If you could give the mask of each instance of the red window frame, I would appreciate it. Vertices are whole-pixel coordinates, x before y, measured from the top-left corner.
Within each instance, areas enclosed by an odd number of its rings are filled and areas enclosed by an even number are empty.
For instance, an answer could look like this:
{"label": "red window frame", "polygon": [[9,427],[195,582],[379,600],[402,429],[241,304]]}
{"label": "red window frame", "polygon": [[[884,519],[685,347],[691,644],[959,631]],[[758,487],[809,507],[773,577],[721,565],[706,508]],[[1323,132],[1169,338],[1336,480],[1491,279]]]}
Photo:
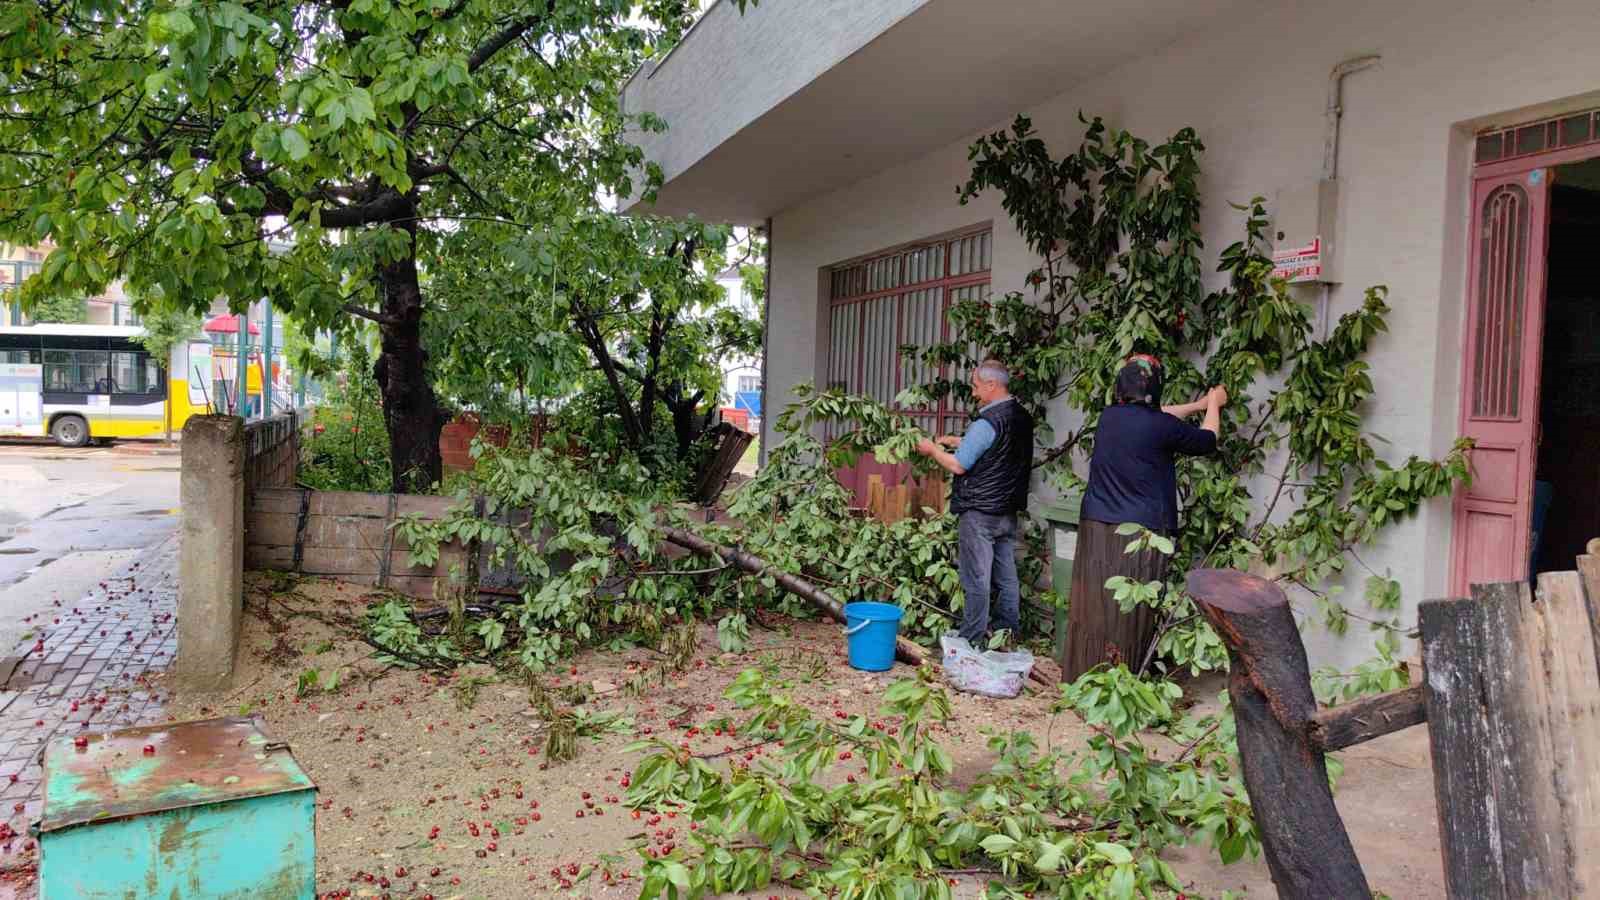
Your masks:
{"label": "red window frame", "polygon": [[[874,397],[899,412],[915,417],[928,430],[935,433],[960,433],[968,414],[949,396],[931,406],[903,407],[893,400],[907,386],[906,369],[917,364],[901,356],[899,347],[952,340],[948,312],[951,304],[977,295],[978,300],[988,297],[992,272],[992,225],[984,224],[915,241],[832,266],[828,270],[830,333],[826,385]],[[936,378],[950,377],[950,366],[940,364]],[[932,323],[926,303],[936,304],[937,324]],[[885,328],[884,313],[892,310],[892,324]],[[892,331],[892,339],[884,346],[883,331]]]}
{"label": "red window frame", "polygon": [[1533,157],[1554,151],[1600,144],[1600,109],[1591,109],[1509,126],[1489,129],[1477,134],[1474,147],[1474,166],[1482,166]]}

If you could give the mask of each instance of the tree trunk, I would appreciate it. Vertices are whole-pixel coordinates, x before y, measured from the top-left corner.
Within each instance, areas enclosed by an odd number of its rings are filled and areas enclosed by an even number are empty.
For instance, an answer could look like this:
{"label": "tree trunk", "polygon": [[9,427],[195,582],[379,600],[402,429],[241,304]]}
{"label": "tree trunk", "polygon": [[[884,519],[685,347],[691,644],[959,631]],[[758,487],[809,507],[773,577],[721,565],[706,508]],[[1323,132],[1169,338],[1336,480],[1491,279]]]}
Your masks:
{"label": "tree trunk", "polygon": [[682,384],[674,384],[665,395],[667,404],[672,414],[679,461],[688,460],[694,442],[705,432],[709,415],[698,415],[698,406],[704,394],[698,391],[687,397],[683,396]]}
{"label": "tree trunk", "polygon": [[1233,570],[1202,569],[1189,572],[1186,588],[1230,652],[1229,692],[1236,721],[1240,763],[1269,869],[1280,897],[1289,899],[1371,898],[1372,894],[1337,809],[1329,786],[1324,753],[1311,739],[1310,728],[1316,709],[1304,646],[1283,590],[1268,580]]}
{"label": "tree trunk", "polygon": [[412,234],[412,251],[404,258],[380,267],[384,320],[380,325],[381,349],[373,370],[383,401],[383,412],[391,450],[392,490],[396,493],[423,493],[443,477],[439,441],[444,419],[426,374],[426,353],[421,341],[422,299],[415,262],[415,225],[409,222],[399,226]]}
{"label": "tree trunk", "polygon": [[611,390],[624,426],[624,436],[630,446],[636,451],[642,450],[645,436],[614,362],[611,357],[603,336],[596,321],[589,313],[579,311],[574,318],[581,338],[593,354],[599,367]]}

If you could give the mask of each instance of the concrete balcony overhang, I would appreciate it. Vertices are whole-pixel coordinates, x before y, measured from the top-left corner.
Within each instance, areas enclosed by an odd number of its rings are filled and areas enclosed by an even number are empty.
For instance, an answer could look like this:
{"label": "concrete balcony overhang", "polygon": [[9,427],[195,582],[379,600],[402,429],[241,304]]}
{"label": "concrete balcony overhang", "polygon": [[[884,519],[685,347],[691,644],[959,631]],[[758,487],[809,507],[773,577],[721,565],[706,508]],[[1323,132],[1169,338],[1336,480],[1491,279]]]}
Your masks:
{"label": "concrete balcony overhang", "polygon": [[628,201],[629,211],[752,223],[975,132],[1007,122],[1014,114],[1206,26],[1220,17],[1269,5],[1267,0],[874,0],[764,0],[741,16],[732,0],[719,0],[669,55],[637,72],[623,89],[622,105],[629,114],[650,112],[667,121],[666,132],[636,134],[634,139],[663,170],[665,182],[654,204]]}

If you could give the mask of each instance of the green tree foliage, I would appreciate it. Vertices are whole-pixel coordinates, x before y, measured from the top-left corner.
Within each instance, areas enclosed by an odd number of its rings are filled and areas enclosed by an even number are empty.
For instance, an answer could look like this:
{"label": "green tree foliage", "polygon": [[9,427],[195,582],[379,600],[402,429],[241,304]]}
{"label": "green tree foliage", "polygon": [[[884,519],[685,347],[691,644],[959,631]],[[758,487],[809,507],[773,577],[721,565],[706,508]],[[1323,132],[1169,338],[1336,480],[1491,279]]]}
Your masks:
{"label": "green tree foliage", "polygon": [[730,229],[689,222],[618,216],[582,194],[546,191],[528,209],[543,224],[508,236],[494,223],[468,223],[447,241],[432,286],[439,305],[428,326],[439,383],[468,404],[501,415],[525,415],[531,402],[560,401],[564,425],[591,450],[627,450],[658,472],[688,464],[718,398],[723,357],[752,352],[760,343],[760,323],[726,303],[713,277],[726,266]]}
{"label": "green tree foliage", "polygon": [[140,321],[141,333],[133,339],[148,353],[166,367],[174,349],[201,334],[202,320],[201,316],[189,310],[162,306],[151,306],[149,311],[141,314]]}
{"label": "green tree foliage", "polygon": [[[389,443],[384,432],[378,385],[372,377],[371,352],[362,332],[372,329],[356,329],[340,338],[346,353],[339,367],[325,369],[323,377],[328,393],[311,411],[311,433],[302,446],[303,461],[297,473],[297,482],[318,490],[386,492],[392,482]],[[302,347],[302,353],[315,353]]]}
{"label": "green tree foliage", "polygon": [[[962,362],[972,345],[1007,361],[1015,373],[1011,389],[1038,413],[1059,398],[1081,416],[1081,425],[1041,452],[1035,464],[1064,488],[1082,487],[1071,465],[1083,468],[1121,361],[1132,352],[1154,353],[1166,363],[1166,402],[1182,402],[1219,383],[1231,393],[1217,456],[1180,461],[1178,472],[1183,511],[1171,570],[1177,574],[1199,565],[1238,567],[1263,563],[1316,599],[1318,619],[1340,634],[1351,617],[1368,619],[1386,655],[1398,648],[1398,590],[1369,591],[1369,613],[1351,613],[1338,599],[1337,579],[1379,531],[1468,477],[1464,440],[1438,461],[1413,456],[1395,464],[1379,458],[1361,417],[1375,390],[1364,358],[1385,327],[1387,289],[1375,286],[1324,335],[1317,335],[1310,312],[1272,273],[1262,200],[1242,206],[1244,237],[1219,255],[1220,286],[1209,290],[1202,278],[1199,173],[1203,144],[1191,128],[1155,145],[1093,119],[1076,151],[1056,159],[1023,116],[1010,129],[983,136],[972,146],[973,174],[958,192],[963,203],[987,190],[1000,192],[1002,205],[1040,263],[1026,278],[1030,290],[952,306],[952,342],[904,352],[937,362]],[[1154,604],[1161,612],[1160,655],[1197,671],[1226,664],[1221,645],[1176,583],[1114,586],[1123,602]],[[919,388],[928,395],[965,395],[966,385],[944,379]],[[1393,585],[1387,574],[1370,572],[1378,582]]]}
{"label": "green tree foliage", "polygon": [[[133,339],[167,371],[167,377],[171,379],[170,364],[173,350],[201,333],[202,317],[188,308],[136,303],[136,308],[142,307],[146,310],[140,317],[142,332]],[[165,438],[170,444],[172,424],[171,409],[167,408],[164,418]]]}
{"label": "green tree foliage", "polygon": [[684,0],[546,0],[265,0],[251,3],[180,0],[84,0],[8,4],[0,14],[0,63],[7,72],[8,113],[0,123],[0,238],[23,243],[53,242],[57,247],[22,289],[26,300],[95,292],[119,277],[134,291],[198,311],[223,296],[236,308],[265,295],[307,328],[345,329],[353,317],[376,323],[381,337],[375,368],[393,459],[393,488],[423,487],[439,478],[440,405],[426,378],[422,323],[429,304],[424,273],[451,227],[465,220],[501,220],[510,231],[530,225],[517,214],[535,186],[557,183],[578,194],[633,192],[628,174],[644,161],[623,139],[626,122],[617,107],[618,84],[642,59],[679,36],[690,20]]}
{"label": "green tree foliage", "polygon": [[[1120,666],[1065,687],[1056,708],[1081,714],[1096,734],[1081,752],[1042,747],[1027,732],[993,733],[988,742],[996,762],[974,779],[953,777],[954,759],[938,738],[951,713],[950,700],[925,671],[887,687],[878,717],[822,719],[760,670],[745,670],[727,692],[742,714],[704,724],[767,748],[759,758],[707,759],[661,738],[639,742],[634,748],[651,751],[630,776],[628,803],[645,812],[682,811],[695,823],[670,850],[646,846],[640,897],[696,898],[783,884],[819,896],[939,900],[953,896],[956,875],[986,877],[986,897],[1130,898],[1182,891],[1182,883],[1158,854],[1163,848],[1203,838],[1228,862],[1260,851],[1240,785],[1228,762],[1230,730],[1218,717],[1179,720],[1170,705],[1179,692],[1171,684],[1143,682]],[[1145,744],[1152,729],[1183,748],[1163,762]]]}
{"label": "green tree foliage", "polygon": [[87,302],[82,295],[66,295],[38,299],[27,305],[29,301],[24,300],[29,318],[37,323],[80,324],[87,321]]}

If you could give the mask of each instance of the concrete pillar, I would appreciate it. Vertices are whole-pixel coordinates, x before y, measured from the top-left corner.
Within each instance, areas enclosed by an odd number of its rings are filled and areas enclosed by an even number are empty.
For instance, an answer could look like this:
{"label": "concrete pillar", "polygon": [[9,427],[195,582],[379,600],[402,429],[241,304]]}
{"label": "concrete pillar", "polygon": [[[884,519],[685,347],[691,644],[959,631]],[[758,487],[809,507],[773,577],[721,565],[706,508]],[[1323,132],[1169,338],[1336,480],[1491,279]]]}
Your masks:
{"label": "concrete pillar", "polygon": [[204,690],[224,688],[232,677],[242,615],[244,528],[244,477],[245,439],[242,419],[234,416],[204,415],[189,418],[183,427],[180,485],[181,521],[179,563],[177,676],[185,685]]}

